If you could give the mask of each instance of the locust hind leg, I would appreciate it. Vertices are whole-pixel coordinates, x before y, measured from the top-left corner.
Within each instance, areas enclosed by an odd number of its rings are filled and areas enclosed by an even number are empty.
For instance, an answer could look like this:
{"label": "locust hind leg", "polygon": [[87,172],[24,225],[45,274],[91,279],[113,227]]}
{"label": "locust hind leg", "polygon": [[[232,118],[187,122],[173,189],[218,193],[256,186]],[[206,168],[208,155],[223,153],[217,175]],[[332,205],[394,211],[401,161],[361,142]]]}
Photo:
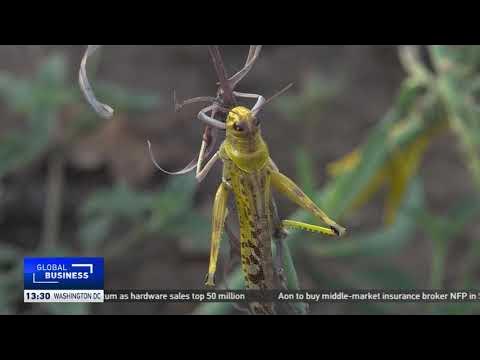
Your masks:
{"label": "locust hind leg", "polygon": [[292,220],[283,220],[282,225],[287,228],[289,228],[307,231],[311,232],[318,233],[325,235],[334,236],[338,236],[338,233],[330,228],[323,227],[311,224],[301,222]]}
{"label": "locust hind leg", "polygon": [[331,234],[330,233],[331,230],[335,235],[340,236],[346,232],[346,229],[339,225],[331,219],[290,179],[278,171],[274,168],[271,174],[271,183],[273,187],[299,206],[310,212],[316,217],[328,225],[329,229],[323,228],[313,225],[290,221],[286,223],[284,221],[284,225],[291,225],[291,227],[296,227],[300,228],[302,227],[307,230]]}
{"label": "locust hind leg", "polygon": [[225,221],[227,213],[227,204],[229,191],[226,185],[223,182],[219,187],[215,199],[213,209],[212,230],[211,243],[210,262],[207,276],[206,277],[206,286],[213,287],[215,286],[215,279],[214,281],[218,259],[220,244]]}

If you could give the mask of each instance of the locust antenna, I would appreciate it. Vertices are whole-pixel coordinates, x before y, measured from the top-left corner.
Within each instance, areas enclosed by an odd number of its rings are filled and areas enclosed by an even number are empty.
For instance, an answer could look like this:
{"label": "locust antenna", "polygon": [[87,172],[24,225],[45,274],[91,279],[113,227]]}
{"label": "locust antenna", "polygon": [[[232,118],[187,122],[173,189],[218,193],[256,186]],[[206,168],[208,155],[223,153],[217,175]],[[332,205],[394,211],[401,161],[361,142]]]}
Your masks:
{"label": "locust antenna", "polygon": [[295,84],[291,83],[281,90],[265,101],[261,103],[258,107],[254,107],[252,110],[253,115],[255,116],[268,104],[285,93],[286,92]]}

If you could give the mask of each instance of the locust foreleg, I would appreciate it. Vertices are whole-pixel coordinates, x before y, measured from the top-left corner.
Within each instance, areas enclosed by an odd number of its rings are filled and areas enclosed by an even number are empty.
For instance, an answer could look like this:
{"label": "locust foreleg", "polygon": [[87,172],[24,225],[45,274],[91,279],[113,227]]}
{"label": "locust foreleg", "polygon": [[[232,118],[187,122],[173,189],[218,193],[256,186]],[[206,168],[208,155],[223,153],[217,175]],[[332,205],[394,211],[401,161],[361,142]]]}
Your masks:
{"label": "locust foreleg", "polygon": [[218,152],[213,156],[205,166],[203,169],[201,168],[203,159],[202,160],[203,154],[203,145],[201,150],[197,168],[196,178],[199,183],[202,182],[219,159],[219,156]]}

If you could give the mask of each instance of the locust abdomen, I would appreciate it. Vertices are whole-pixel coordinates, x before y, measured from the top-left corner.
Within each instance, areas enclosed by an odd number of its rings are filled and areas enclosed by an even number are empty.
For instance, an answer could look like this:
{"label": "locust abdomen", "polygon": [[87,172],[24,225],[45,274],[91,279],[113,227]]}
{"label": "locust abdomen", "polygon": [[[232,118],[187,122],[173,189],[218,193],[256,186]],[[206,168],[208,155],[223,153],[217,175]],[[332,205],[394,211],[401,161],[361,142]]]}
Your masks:
{"label": "locust abdomen", "polygon": [[[244,172],[237,168],[231,172],[231,183],[235,198],[240,227],[241,264],[244,275],[246,288],[250,290],[269,290],[274,289],[274,271],[272,254],[271,237],[272,232],[271,227],[269,202],[270,198],[269,169],[266,167],[261,170],[249,173]],[[275,314],[274,305],[270,303],[253,303],[249,306],[254,314]]]}

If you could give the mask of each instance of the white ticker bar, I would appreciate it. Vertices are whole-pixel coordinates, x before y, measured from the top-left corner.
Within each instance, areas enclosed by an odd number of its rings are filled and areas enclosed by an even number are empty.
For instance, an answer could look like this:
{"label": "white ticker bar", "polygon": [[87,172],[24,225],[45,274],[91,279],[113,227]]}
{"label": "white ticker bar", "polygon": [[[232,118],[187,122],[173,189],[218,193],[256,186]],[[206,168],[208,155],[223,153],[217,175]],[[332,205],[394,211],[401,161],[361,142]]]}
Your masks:
{"label": "white ticker bar", "polygon": [[104,290],[24,290],[24,302],[27,303],[104,303]]}

